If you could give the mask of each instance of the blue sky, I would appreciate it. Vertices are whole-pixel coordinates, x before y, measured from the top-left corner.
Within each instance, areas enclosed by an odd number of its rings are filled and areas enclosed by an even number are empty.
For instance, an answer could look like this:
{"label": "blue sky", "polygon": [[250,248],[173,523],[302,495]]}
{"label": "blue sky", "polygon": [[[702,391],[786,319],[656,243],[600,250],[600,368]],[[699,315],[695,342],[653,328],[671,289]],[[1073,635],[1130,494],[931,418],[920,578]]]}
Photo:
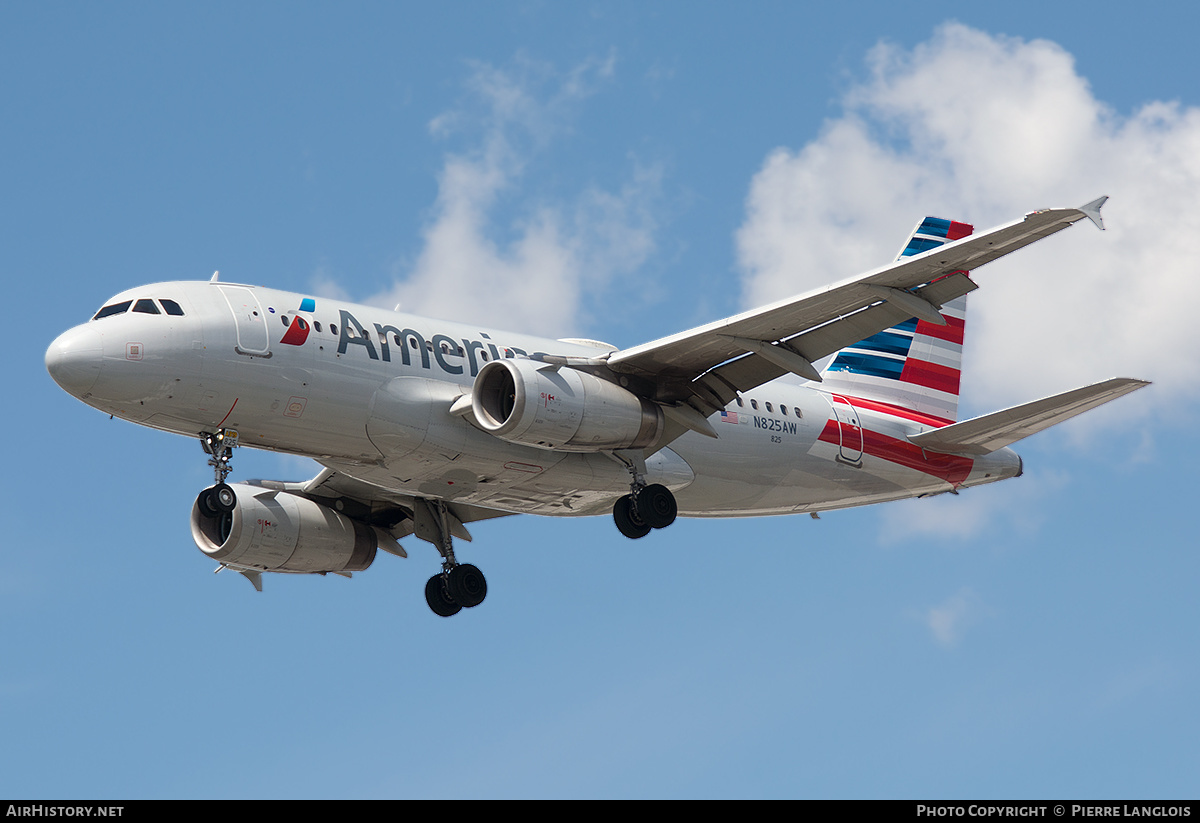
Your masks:
{"label": "blue sky", "polygon": [[[1190,334],[1199,239],[1200,105],[1192,40],[1198,13],[1186,4],[1070,8],[1022,2],[955,9],[955,19],[892,4],[466,3],[0,4],[0,255],[10,296],[0,570],[0,796],[57,798],[300,797],[1194,797],[1198,778],[1196,536],[1191,521],[1199,356]],[[234,574],[217,575],[189,540],[187,512],[211,474],[196,443],[109,419],[61,392],[43,370],[44,347],[119,291],[148,281],[223,278],[630,346],[885,263],[920,216],[935,214],[990,227],[1042,206],[1075,206],[1108,193],[1105,234],[1083,225],[980,271],[968,326],[963,408],[970,415],[1119,374],[1155,380],[1154,387],[1021,444],[1026,476],[957,496],[800,518],[682,522],[637,543],[620,537],[609,520],[506,519],[478,525],[461,556],[488,574],[487,604],[447,621],[428,612],[421,589],[437,564],[432,548],[410,539],[408,560],[385,556],[356,578],[269,578],[261,595]],[[302,459],[240,450],[233,477],[306,478],[316,470]]]}

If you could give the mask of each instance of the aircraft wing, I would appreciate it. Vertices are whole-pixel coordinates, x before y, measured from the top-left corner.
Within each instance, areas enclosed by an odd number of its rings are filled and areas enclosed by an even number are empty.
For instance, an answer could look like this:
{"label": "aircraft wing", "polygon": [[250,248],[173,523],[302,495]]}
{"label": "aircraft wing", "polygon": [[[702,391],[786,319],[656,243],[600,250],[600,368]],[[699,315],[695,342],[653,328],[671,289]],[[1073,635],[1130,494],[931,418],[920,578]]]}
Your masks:
{"label": "aircraft wing", "polygon": [[1147,381],[1128,378],[1115,378],[1083,387],[912,436],[908,440],[923,448],[939,452],[975,456],[992,452],[1112,400],[1148,385]]}
{"label": "aircraft wing", "polygon": [[[306,482],[262,481],[247,481],[252,485],[294,493],[331,507],[349,516],[385,530],[397,540],[414,533],[421,537],[438,513],[431,510],[428,500],[397,492],[365,481],[333,468],[326,467],[317,476]],[[447,524],[452,535],[467,542],[473,539],[464,524],[511,515],[511,513],[468,504],[445,501]],[[403,550],[397,546],[386,550],[405,556]]]}
{"label": "aircraft wing", "polygon": [[707,414],[723,407],[737,395],[791,371],[812,381],[821,379],[812,364],[819,359],[914,316],[944,324],[937,311],[941,305],[976,288],[966,273],[1087,218],[1103,229],[1099,211],[1106,196],[1076,209],[1046,209],[1027,214],[1023,219],[954,241],[848,280],[610,355],[606,364],[616,372],[653,381],[656,399],[665,403],[687,403]]}

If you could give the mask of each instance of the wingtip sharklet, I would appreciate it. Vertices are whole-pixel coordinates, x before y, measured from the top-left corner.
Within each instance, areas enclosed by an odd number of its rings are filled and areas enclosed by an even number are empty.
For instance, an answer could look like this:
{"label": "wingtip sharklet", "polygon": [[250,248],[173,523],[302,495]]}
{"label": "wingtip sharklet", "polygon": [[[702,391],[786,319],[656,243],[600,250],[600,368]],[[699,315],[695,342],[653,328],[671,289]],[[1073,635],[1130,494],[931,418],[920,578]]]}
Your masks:
{"label": "wingtip sharklet", "polygon": [[1101,213],[1101,209],[1108,199],[1108,196],[1101,196],[1101,197],[1086,204],[1078,209],[1101,230],[1105,230]]}

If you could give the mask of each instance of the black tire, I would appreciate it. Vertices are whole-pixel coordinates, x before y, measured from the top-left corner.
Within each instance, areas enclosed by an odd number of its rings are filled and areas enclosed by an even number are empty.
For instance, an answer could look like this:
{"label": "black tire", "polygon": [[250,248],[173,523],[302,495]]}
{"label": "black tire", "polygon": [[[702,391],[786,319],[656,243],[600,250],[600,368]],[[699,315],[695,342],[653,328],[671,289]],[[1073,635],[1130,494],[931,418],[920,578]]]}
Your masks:
{"label": "black tire", "polygon": [[212,501],[216,509],[220,512],[228,513],[233,511],[236,508],[237,502],[236,494],[229,484],[221,483],[211,488]]}
{"label": "black tire", "polygon": [[448,574],[446,585],[449,596],[458,604],[465,608],[471,608],[477,606],[485,599],[487,592],[487,585],[485,577],[477,567],[469,564],[460,564],[453,567]]}
{"label": "black tire", "polygon": [[425,596],[430,609],[440,617],[449,617],[458,613],[462,607],[451,599],[446,591],[445,578],[441,573],[430,578],[425,587]]}
{"label": "black tire", "polygon": [[221,513],[216,507],[213,496],[213,489],[207,488],[199,493],[197,500],[197,505],[202,516],[208,518],[215,518]]}
{"label": "black tire", "polygon": [[632,509],[632,499],[631,495],[625,495],[614,502],[613,513],[614,521],[619,531],[628,538],[636,539],[646,536],[652,528],[635,515]]}
{"label": "black tire", "polygon": [[640,519],[650,527],[656,529],[664,528],[672,524],[676,518],[678,509],[676,501],[671,491],[661,484],[652,484],[640,490],[638,494],[636,507]]}

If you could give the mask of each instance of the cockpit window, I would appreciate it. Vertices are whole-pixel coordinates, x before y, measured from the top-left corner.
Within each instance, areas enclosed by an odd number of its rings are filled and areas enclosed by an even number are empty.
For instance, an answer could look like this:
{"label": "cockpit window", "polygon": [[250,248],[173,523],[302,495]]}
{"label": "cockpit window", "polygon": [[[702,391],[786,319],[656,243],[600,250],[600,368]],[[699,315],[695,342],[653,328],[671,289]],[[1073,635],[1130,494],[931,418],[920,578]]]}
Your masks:
{"label": "cockpit window", "polygon": [[136,301],[133,310],[134,312],[150,314],[160,314],[160,311],[152,299],[140,299]]}
{"label": "cockpit window", "polygon": [[175,301],[167,299],[162,299],[159,301],[168,315],[179,316],[183,316],[184,312],[180,305]]}
{"label": "cockpit window", "polygon": [[111,316],[125,313],[131,305],[133,301],[126,301],[108,305],[99,310],[93,318],[93,320],[102,319]]}

